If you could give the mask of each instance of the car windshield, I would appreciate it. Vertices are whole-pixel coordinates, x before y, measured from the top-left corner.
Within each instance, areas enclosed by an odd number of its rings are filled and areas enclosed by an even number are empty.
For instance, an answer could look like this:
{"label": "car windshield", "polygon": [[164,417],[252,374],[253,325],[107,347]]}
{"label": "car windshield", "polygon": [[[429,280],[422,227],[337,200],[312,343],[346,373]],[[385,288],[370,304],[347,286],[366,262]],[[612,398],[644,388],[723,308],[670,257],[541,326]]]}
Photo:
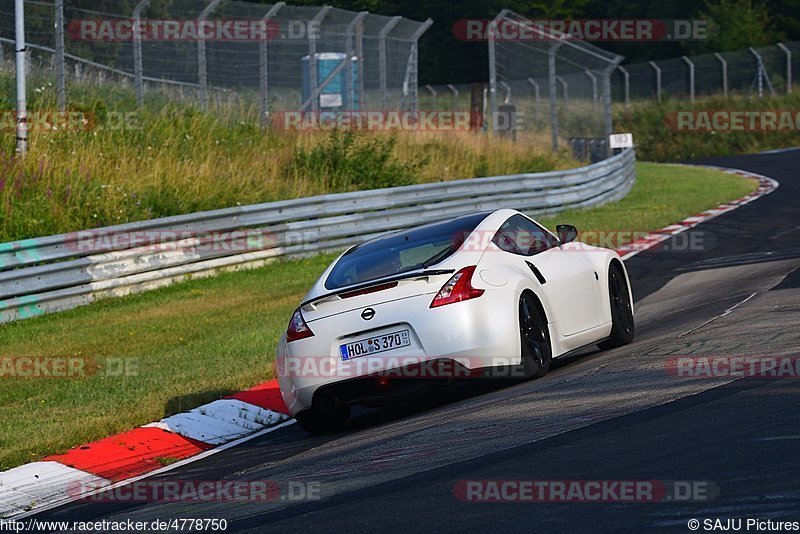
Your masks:
{"label": "car windshield", "polygon": [[325,287],[332,290],[426,268],[442,261],[455,252],[466,238],[489,213],[480,213],[461,217],[444,222],[434,223],[386,235],[366,242],[351,249],[339,259],[326,280]]}

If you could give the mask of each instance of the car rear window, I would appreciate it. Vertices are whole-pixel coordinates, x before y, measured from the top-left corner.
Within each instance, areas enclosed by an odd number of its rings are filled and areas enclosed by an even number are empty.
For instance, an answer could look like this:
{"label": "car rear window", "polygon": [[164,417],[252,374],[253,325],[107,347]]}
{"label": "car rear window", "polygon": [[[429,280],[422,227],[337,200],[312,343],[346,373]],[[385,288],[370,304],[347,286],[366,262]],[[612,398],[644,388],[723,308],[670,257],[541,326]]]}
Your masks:
{"label": "car rear window", "polygon": [[444,260],[457,250],[466,238],[489,213],[480,213],[461,217],[444,222],[434,223],[386,235],[366,242],[351,249],[340,258],[325,281],[325,287],[330,290],[334,290],[383,278],[429,267]]}

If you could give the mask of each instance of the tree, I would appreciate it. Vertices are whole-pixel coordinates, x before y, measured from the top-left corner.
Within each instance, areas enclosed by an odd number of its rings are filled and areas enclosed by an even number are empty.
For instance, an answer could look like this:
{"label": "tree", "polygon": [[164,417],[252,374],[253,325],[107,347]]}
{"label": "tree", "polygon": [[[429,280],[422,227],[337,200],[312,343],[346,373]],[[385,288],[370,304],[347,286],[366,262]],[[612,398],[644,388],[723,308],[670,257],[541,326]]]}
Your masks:
{"label": "tree", "polygon": [[709,39],[702,41],[686,42],[685,49],[691,53],[701,53],[731,51],[744,49],[750,46],[759,46],[770,45],[780,40],[782,34],[774,29],[767,4],[758,1],[748,0],[721,0],[714,2],[707,0],[705,7],[699,17],[708,21],[708,27],[712,30]]}

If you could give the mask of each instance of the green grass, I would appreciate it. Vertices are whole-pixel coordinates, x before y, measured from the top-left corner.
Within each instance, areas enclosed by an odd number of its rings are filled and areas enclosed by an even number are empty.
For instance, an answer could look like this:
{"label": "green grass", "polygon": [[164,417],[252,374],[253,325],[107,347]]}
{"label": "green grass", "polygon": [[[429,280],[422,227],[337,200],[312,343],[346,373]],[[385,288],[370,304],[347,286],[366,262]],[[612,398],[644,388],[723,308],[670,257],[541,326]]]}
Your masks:
{"label": "green grass", "polygon": [[742,197],[754,190],[756,186],[752,180],[734,177],[713,170],[696,167],[639,162],[637,166],[638,183],[622,201],[596,208],[566,211],[553,216],[541,218],[540,222],[551,229],[560,223],[574,224],[580,231],[586,230],[597,232],[646,232],[666,226],[730,200]]}
{"label": "green grass", "polygon": [[[68,379],[0,378],[0,408],[3,414],[0,429],[0,471],[200,405],[273,377],[274,349],[293,309],[334,256],[324,255],[300,260],[274,263],[263,268],[192,281],[134,296],[105,300],[66,312],[0,326],[1,356],[85,357],[99,366],[98,372],[88,378]],[[639,179],[633,191],[620,202],[595,209],[565,213],[543,221],[551,228],[555,222],[571,222],[583,230],[656,229],[754,190],[754,182],[714,171],[644,163],[639,165]],[[108,360],[133,362],[132,372],[118,376],[103,372]]]}

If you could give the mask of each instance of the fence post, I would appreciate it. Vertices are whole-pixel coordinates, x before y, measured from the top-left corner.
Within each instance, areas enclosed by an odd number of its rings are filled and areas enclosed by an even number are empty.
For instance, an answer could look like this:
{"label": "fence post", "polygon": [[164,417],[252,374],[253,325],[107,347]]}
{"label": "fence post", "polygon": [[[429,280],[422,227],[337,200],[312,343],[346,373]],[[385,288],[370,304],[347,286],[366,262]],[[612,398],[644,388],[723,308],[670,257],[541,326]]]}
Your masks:
{"label": "fence post", "polygon": [[[346,110],[355,110],[357,106],[355,104],[353,85],[353,69],[352,62],[354,54],[354,47],[353,40],[363,25],[363,20],[368,13],[366,12],[359,12],[346,28],[345,73],[344,89],[345,93],[345,100],[343,104]],[[364,74],[359,71],[357,75],[361,76]]]}
{"label": "fence post", "polygon": [[503,101],[504,104],[508,104],[510,103],[511,95],[511,89],[509,85],[504,81],[499,81],[499,85],[503,87],[505,93]]}
{"label": "fence post", "polygon": [[589,70],[585,68],[584,73],[592,80],[592,109],[595,110],[597,105],[598,96],[597,79],[595,75]]}
{"label": "fence post", "polygon": [[381,98],[381,108],[385,110],[388,105],[388,98],[387,61],[386,39],[393,29],[401,20],[401,16],[395,16],[379,31],[379,75]]}
{"label": "fence post", "polygon": [[16,152],[20,155],[25,155],[27,151],[27,135],[28,131],[27,122],[26,81],[26,51],[25,36],[24,5],[23,0],[15,0],[15,50],[16,72],[16,99],[17,103],[16,120]]}
{"label": "fence post", "polygon": [[[363,24],[359,24],[356,29],[355,38],[355,53],[357,58],[358,76],[359,104],[359,109],[367,109],[367,96],[364,90],[364,79],[363,46]],[[416,86],[412,89],[416,92]]]}
{"label": "fence post", "polygon": [[612,74],[617,67],[622,58],[620,57],[602,72],[602,97],[604,117],[604,138],[607,157],[613,156],[613,151],[610,146],[610,137],[613,132],[612,102],[611,87],[611,78]]}
{"label": "fence post", "polygon": [[63,0],[55,0],[55,50],[54,63],[56,79],[56,84],[57,104],[60,111],[66,111],[66,97],[65,64],[64,10]]}
{"label": "fence post", "polygon": [[630,76],[628,71],[623,66],[619,65],[617,67],[623,75],[624,79],[624,104],[626,109],[630,109]]}
{"label": "fence post", "polygon": [[[490,30],[488,38],[489,66],[489,99],[490,117],[493,122],[496,116],[497,110],[497,97],[496,99],[497,87],[496,60],[496,49],[494,32]],[[496,17],[493,22],[497,20]]]}
{"label": "fence post", "polygon": [[141,13],[149,4],[151,0],[141,0],[136,6],[133,11],[133,45],[134,67],[134,81],[136,101],[139,107],[143,106],[144,93],[143,78],[143,63],[141,33]]}
{"label": "fence post", "polygon": [[269,125],[269,103],[268,54],[268,42],[270,30],[270,21],[285,4],[284,2],[278,2],[272,6],[262,18],[262,21],[265,26],[265,34],[259,44],[259,53],[260,59],[259,63],[260,71],[259,83],[260,89],[260,123],[262,130],[266,129]]}
{"label": "fence post", "polygon": [[[206,43],[202,36],[204,32],[199,31],[197,45],[198,69],[198,76],[201,105],[204,109],[208,109],[208,83],[207,74],[206,51]],[[211,0],[207,6],[203,10],[197,19],[198,28],[203,25],[201,24],[216,7],[220,4],[222,0]]]}
{"label": "fence post", "polygon": [[556,60],[556,52],[563,42],[557,42],[548,49],[548,84],[550,107],[551,139],[551,147],[554,152],[558,150],[558,139],[559,131],[557,101],[557,87]]}
{"label": "fence post", "polygon": [[688,65],[689,69],[689,87],[690,101],[694,103],[695,97],[695,69],[694,63],[686,56],[682,56],[682,60]]}
{"label": "fence post", "polygon": [[316,52],[317,30],[332,7],[327,5],[322,7],[312,20],[309,33],[309,76],[311,104],[312,111],[319,111],[318,78],[318,74]]}
{"label": "fence post", "polygon": [[714,56],[717,58],[721,65],[721,69],[723,88],[723,92],[724,98],[728,98],[728,75],[727,62],[724,58],[720,53],[714,53]]}
{"label": "fence post", "polygon": [[656,93],[657,101],[661,103],[661,89],[662,83],[661,70],[654,61],[649,61],[650,66],[654,69],[656,76]]}
{"label": "fence post", "polygon": [[562,86],[564,102],[567,104],[569,100],[568,89],[568,84],[566,80],[562,77],[560,76],[556,76],[556,77],[558,81]]}
{"label": "fence post", "polygon": [[787,46],[782,43],[777,43],[777,46],[785,53],[786,57],[786,90],[787,94],[791,94],[792,90],[792,54],[790,50]]}
{"label": "fence post", "polygon": [[432,98],[435,99],[436,99],[437,95],[437,91],[430,85],[424,85],[425,89],[430,93]]}
{"label": "fence post", "polygon": [[766,70],[762,57],[755,48],[749,47],[748,49],[752,55],[756,58],[757,65],[757,69],[754,81],[757,85],[759,98],[763,98],[763,85],[765,80],[771,93],[774,94],[774,90]]}
{"label": "fence post", "polygon": [[411,42],[404,81],[404,95],[407,91],[411,96],[410,109],[415,112],[418,111],[418,41],[433,23],[433,19],[429,18],[417,28],[410,38]]}
{"label": "fence post", "polygon": [[455,86],[451,84],[447,84],[447,86],[446,86],[451,92],[453,96],[453,101],[452,103],[454,109],[457,105],[459,95],[459,91],[458,90]]}
{"label": "fence post", "polygon": [[540,121],[540,89],[538,83],[532,78],[528,78],[527,81],[533,86],[534,90],[535,107],[534,110],[534,122],[537,126]]}

